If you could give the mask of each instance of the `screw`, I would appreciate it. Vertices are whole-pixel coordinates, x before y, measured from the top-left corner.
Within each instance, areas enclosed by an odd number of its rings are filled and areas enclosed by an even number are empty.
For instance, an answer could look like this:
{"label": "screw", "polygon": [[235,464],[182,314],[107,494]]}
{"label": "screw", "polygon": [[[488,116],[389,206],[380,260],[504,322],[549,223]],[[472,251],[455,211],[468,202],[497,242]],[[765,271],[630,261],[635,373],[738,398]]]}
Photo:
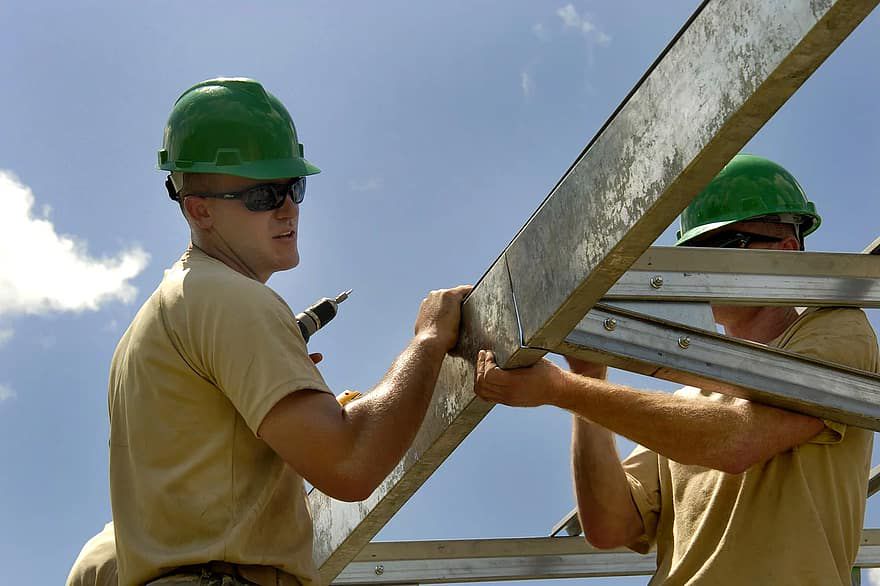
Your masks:
{"label": "screw", "polygon": [[650,284],[652,288],[656,289],[660,289],[663,285],[663,277],[659,275],[655,275],[657,276],[652,277],[650,281]]}
{"label": "screw", "polygon": [[690,345],[691,342],[689,337],[685,336],[681,336],[678,340],[678,346],[683,349],[687,349]]}
{"label": "screw", "polygon": [[616,319],[612,318],[606,318],[603,322],[603,324],[604,328],[608,331],[614,331],[616,328],[617,324]]}
{"label": "screw", "polygon": [[378,575],[382,575],[384,572],[384,566],[381,564],[380,564],[375,567],[375,573],[378,577]]}

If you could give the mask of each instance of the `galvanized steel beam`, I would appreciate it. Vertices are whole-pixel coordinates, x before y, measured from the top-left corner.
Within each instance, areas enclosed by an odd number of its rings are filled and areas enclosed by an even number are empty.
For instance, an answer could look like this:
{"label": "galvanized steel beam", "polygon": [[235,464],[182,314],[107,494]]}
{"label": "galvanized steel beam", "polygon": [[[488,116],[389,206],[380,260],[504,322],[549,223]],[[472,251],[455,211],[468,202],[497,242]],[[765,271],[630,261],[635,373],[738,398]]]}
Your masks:
{"label": "galvanized steel beam", "polygon": [[762,345],[639,315],[604,305],[597,305],[567,338],[553,352],[601,362],[614,367],[780,407],[869,429],[880,430],[880,376],[816,360]]}
{"label": "galvanized steel beam", "polygon": [[[653,574],[656,568],[656,558],[653,554],[641,555],[622,548],[610,550],[596,550],[579,537],[551,538],[534,538],[370,543],[357,557],[333,582],[333,586],[364,586],[372,584],[432,584],[462,582],[578,578]],[[880,529],[865,529],[855,567],[880,567]]]}
{"label": "galvanized steel beam", "polygon": [[315,530],[314,555],[324,583],[329,583],[390,519],[393,515],[439,466],[491,409],[491,405],[477,398],[473,392],[473,364],[476,353],[480,348],[494,347],[502,364],[518,353],[533,352],[519,347],[520,333],[507,268],[503,257],[497,261],[476,286],[463,306],[461,339],[454,356],[447,357],[443,364],[432,402],[421,428],[412,445],[401,462],[367,500],[353,503],[336,501],[314,489],[308,496]]}
{"label": "galvanized steel beam", "polygon": [[[878,0],[746,0],[731,2],[717,0],[704,5],[625,100],[478,285],[465,304],[461,355],[445,360],[432,405],[411,450],[370,498],[360,503],[341,503],[314,491],[309,497],[315,525],[315,556],[324,582],[330,582],[406,501],[490,409],[474,396],[472,390],[474,352],[481,347],[493,348],[503,368],[533,364],[545,351],[528,347],[555,347],[711,178],[770,117],[875,6]],[[517,319],[516,308],[529,310]]]}
{"label": "galvanized steel beam", "polygon": [[867,496],[870,497],[877,493],[880,489],[880,465],[871,468],[868,486],[868,492]]}
{"label": "galvanized steel beam", "polygon": [[630,300],[676,302],[710,301],[731,304],[768,305],[880,307],[880,265],[873,256],[865,254],[798,252],[767,250],[737,250],[690,248],[652,247],[627,271],[603,297],[603,302],[610,300]]}
{"label": "galvanized steel beam", "polygon": [[745,0],[707,2],[596,136],[506,250],[526,346],[552,348],[558,344],[629,267],[669,225],[699,191],[759,129],[877,4],[876,0],[831,1]]}

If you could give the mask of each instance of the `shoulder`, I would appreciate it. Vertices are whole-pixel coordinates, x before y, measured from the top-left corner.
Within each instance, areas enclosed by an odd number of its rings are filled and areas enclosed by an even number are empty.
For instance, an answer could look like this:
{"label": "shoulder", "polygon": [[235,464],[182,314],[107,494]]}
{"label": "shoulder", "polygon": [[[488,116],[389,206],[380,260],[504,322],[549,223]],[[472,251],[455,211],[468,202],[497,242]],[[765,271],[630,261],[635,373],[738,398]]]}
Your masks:
{"label": "shoulder", "polygon": [[227,310],[237,308],[252,310],[272,308],[283,313],[292,313],[285,301],[274,291],[265,284],[243,275],[204,253],[189,251],[172,267],[166,273],[161,286],[163,302],[167,304],[180,304],[187,307],[197,306],[208,309],[220,307]]}
{"label": "shoulder", "polygon": [[808,309],[780,336],[775,345],[782,349],[807,356],[863,370],[876,371],[878,364],[878,351],[876,335],[864,311],[857,308],[830,307],[828,308]]}
{"label": "shoulder", "polygon": [[116,583],[117,575],[116,552],[113,526],[112,522],[106,525],[103,531],[91,538],[82,549],[74,564],[67,581],[67,586],[76,586],[90,584],[100,586]]}

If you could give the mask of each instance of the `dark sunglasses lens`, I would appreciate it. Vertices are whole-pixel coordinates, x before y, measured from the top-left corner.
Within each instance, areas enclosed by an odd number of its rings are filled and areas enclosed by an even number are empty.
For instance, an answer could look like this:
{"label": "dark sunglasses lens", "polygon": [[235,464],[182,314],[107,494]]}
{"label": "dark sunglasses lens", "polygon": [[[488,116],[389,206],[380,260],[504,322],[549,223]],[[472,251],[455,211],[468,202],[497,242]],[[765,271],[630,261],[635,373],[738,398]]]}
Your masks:
{"label": "dark sunglasses lens", "polygon": [[300,177],[293,181],[291,185],[290,184],[291,197],[294,203],[299,204],[304,200],[306,184],[306,177]]}
{"label": "dark sunglasses lens", "polygon": [[268,211],[278,208],[283,202],[286,195],[283,188],[280,189],[270,184],[254,187],[243,194],[244,203],[249,211]]}
{"label": "dark sunglasses lens", "polygon": [[242,194],[244,202],[248,210],[253,211],[268,211],[276,209],[282,206],[288,194],[294,203],[298,204],[303,201],[305,193],[305,178],[303,177],[286,184],[268,184],[256,186]]}

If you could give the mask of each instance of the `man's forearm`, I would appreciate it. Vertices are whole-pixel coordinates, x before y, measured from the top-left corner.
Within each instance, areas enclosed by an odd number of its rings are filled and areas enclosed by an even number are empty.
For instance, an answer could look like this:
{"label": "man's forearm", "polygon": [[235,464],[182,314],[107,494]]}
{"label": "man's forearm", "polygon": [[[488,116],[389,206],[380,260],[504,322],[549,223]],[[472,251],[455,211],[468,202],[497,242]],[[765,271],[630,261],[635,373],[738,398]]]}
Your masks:
{"label": "man's forearm", "polygon": [[668,458],[684,464],[695,464],[735,473],[741,472],[751,465],[807,440],[821,429],[821,422],[813,418],[741,400],[732,403],[684,398],[659,392],[646,392],[566,372],[566,385],[559,398],[558,405],[628,438]]}
{"label": "man's forearm", "polygon": [[346,406],[345,411],[354,432],[352,461],[357,462],[360,468],[359,475],[363,475],[371,484],[378,486],[400,460],[413,441],[430,403],[445,353],[431,338],[417,336],[396,359],[383,378],[372,391]]}
{"label": "man's forearm", "polygon": [[574,415],[572,433],[572,469],[578,510],[585,536],[594,546],[602,548],[618,547],[632,542],[643,533],[643,524],[631,496],[630,488],[617,453],[614,436],[610,431]]}

